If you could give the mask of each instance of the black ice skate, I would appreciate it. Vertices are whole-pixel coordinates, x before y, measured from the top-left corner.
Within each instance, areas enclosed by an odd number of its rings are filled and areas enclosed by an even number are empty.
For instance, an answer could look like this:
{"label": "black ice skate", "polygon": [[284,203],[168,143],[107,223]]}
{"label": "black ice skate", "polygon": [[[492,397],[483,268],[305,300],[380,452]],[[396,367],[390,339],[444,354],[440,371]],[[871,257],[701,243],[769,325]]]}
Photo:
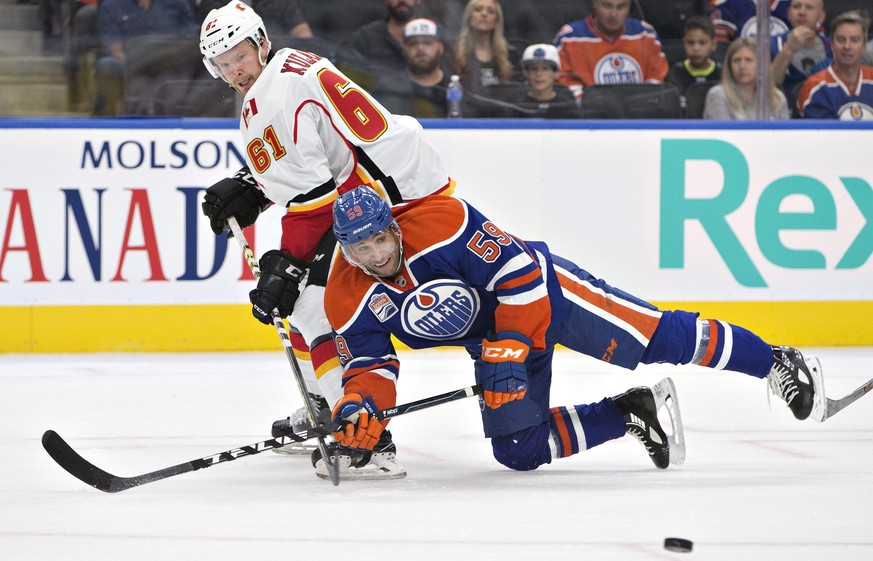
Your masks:
{"label": "black ice skate", "polygon": [[[651,388],[643,387],[633,388],[613,399],[626,421],[627,431],[643,444],[656,467],[664,470],[671,464],[678,465],[683,463],[685,458],[685,447],[684,434],[675,386],[670,378],[666,378]],[[672,427],[672,434],[668,435],[663,429],[658,418],[658,412],[663,406],[669,414]]]}
{"label": "black ice skate", "polygon": [[[313,427],[309,421],[308,415],[305,407],[301,407],[289,417],[275,421],[272,426],[271,434],[275,438],[305,431]],[[293,442],[280,448],[273,449],[274,452],[287,455],[310,455],[317,447],[313,440],[303,442]],[[311,393],[309,395],[315,405],[317,421],[320,426],[330,423],[331,417],[331,410],[324,397]]]}
{"label": "black ice skate", "polygon": [[[407,472],[396,460],[396,446],[393,442],[390,431],[384,430],[372,452],[345,447],[335,442],[331,442],[328,447],[328,453],[337,463],[341,480],[369,480],[398,479],[406,476]],[[316,475],[323,479],[330,479],[319,449],[315,449],[312,453],[312,463],[316,470]]]}
{"label": "black ice skate", "polygon": [[816,420],[822,420],[826,409],[821,368],[817,358],[813,357],[805,358],[800,351],[794,348],[785,346],[773,346],[774,362],[767,377],[770,390],[786,402],[796,418],[802,420],[809,418],[814,411]]}

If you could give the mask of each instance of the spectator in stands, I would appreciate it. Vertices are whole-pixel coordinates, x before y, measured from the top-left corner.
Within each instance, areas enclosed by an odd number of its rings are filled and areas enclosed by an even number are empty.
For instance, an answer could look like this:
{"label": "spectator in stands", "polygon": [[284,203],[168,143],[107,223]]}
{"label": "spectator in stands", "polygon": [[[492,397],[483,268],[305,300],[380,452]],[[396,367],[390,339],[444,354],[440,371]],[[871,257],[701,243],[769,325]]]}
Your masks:
{"label": "spectator in stands", "polygon": [[722,73],[722,64],[712,58],[716,48],[715,30],[712,21],[701,15],[696,15],[688,18],[684,27],[683,40],[683,45],[686,58],[682,61],[676,62],[671,68],[666,81],[675,85],[684,96],[688,86],[694,83],[720,80]]}
{"label": "spectator in stands", "polygon": [[559,81],[570,88],[578,98],[584,87],[595,84],[621,84],[651,82],[663,83],[669,69],[667,60],[662,52],[659,37],[654,28],[646,22],[628,17],[632,0],[592,0],[592,12],[586,18],[565,24],[559,31],[554,41],[559,53],[562,71]]}
{"label": "spectator in stands", "polygon": [[453,45],[457,40],[461,22],[463,18],[463,13],[467,0],[420,0],[420,4],[416,12],[419,17],[425,17],[434,20],[439,26],[441,37],[446,48],[450,45]]}
{"label": "spectator in stands", "polygon": [[455,48],[455,65],[466,92],[487,95],[490,88],[510,82],[513,76],[514,60],[517,56],[510,48],[504,36],[504,20],[502,8],[496,0],[469,0],[465,7],[458,39]]}
{"label": "spectator in stands", "polygon": [[[324,57],[333,58],[335,53],[331,44],[323,37],[315,36],[302,8],[302,0],[245,0],[261,17],[271,38],[272,46],[274,51],[289,47],[316,53]],[[205,17],[213,9],[219,8],[227,4],[229,0],[193,0],[194,14],[198,25],[202,24]]]}
{"label": "spectator in stands", "polygon": [[771,71],[776,85],[782,87],[791,108],[795,106],[797,91],[802,83],[812,74],[823,68],[829,63],[833,56],[831,50],[829,38],[820,31],[822,25],[825,20],[824,0],[792,0],[787,14],[792,30],[771,38]]}
{"label": "spectator in stands", "polygon": [[367,89],[374,89],[376,80],[382,72],[402,73],[406,69],[403,48],[403,34],[405,26],[415,17],[415,12],[420,0],[386,0],[387,18],[373,21],[363,26],[343,41],[339,46],[336,57],[338,66],[354,80]]}
{"label": "spectator in stands", "polygon": [[97,0],[85,0],[76,2],[68,23],[68,29],[69,39],[64,49],[64,68],[68,84],[68,108],[75,112],[85,112],[93,110],[93,85],[94,55],[99,51],[100,41],[97,26]]}
{"label": "spectator in stands", "polygon": [[[197,30],[191,5],[188,0],[101,0],[98,5],[97,17],[102,53],[95,65],[95,96],[94,115],[117,115],[123,113],[122,105],[126,75],[132,72],[131,65],[136,64],[137,74],[146,77],[157,68],[166,68],[169,63],[180,61],[177,53],[191,50],[178,48],[178,40],[197,41]],[[144,82],[135,88],[139,94],[147,97],[151,88]]]}
{"label": "spectator in stands", "polygon": [[425,18],[412,19],[405,27],[403,48],[405,60],[405,69],[403,73],[388,73],[381,75],[372,93],[379,102],[394,114],[404,114],[422,118],[442,118],[446,116],[446,87],[450,79],[440,66],[444,45],[439,28],[435,21]]}
{"label": "spectator in stands", "polygon": [[556,47],[550,44],[534,44],[526,47],[521,60],[521,66],[530,89],[515,103],[525,111],[520,111],[518,116],[529,117],[540,117],[549,119],[564,118],[579,118],[579,113],[575,98],[571,91],[565,86],[555,83],[560,69],[560,63]]}
{"label": "spectator in stands", "polygon": [[[262,18],[269,34],[275,43],[276,38],[286,36],[305,38],[313,37],[313,32],[304,14],[300,0],[249,0],[250,5]],[[228,0],[193,0],[192,5],[195,18],[198,25],[202,23],[208,13],[213,9],[219,8],[227,4]]]}
{"label": "spectator in stands", "polygon": [[[735,39],[741,37],[755,37],[757,33],[757,5],[756,0],[710,0],[709,15],[715,27],[717,40],[725,45],[729,44]],[[790,28],[788,16],[788,9],[791,0],[764,0],[770,2],[770,37],[786,33]]]}
{"label": "spectator in stands", "polygon": [[306,38],[312,37],[313,33],[306,19],[299,1],[295,0],[252,0],[252,6],[262,18],[267,29],[274,42],[283,36]]}
{"label": "spectator in stands", "polygon": [[803,117],[820,119],[869,120],[873,119],[873,67],[861,64],[861,58],[867,47],[866,32],[869,26],[869,20],[856,10],[851,10],[835,17],[831,24],[831,41],[833,52],[833,60],[827,68],[813,75],[804,82],[798,94],[797,103],[799,114]]}
{"label": "spectator in stands", "polygon": [[74,0],[39,0],[39,16],[41,20],[43,35],[43,49],[45,53],[54,54],[60,50],[64,31],[64,26],[76,8],[78,3]]}
{"label": "spectator in stands", "polygon": [[[727,49],[721,82],[707,93],[704,115],[704,119],[727,120],[755,120],[757,116],[756,94],[757,88],[757,64],[756,39],[743,37],[733,41]],[[790,117],[786,100],[782,91],[773,84],[771,78],[765,86],[769,91],[770,120],[786,120]]]}

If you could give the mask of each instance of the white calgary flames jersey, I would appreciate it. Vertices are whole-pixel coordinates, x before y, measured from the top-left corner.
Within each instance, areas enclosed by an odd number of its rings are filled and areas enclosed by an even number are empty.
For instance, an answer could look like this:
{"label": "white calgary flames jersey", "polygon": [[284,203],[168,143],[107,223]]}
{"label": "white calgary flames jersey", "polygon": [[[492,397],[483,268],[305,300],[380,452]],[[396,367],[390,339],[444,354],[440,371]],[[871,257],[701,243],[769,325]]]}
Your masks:
{"label": "white calgary flames jersey", "polygon": [[337,194],[363,184],[369,185],[393,205],[437,193],[449,194],[454,187],[436,150],[424,140],[422,126],[412,117],[392,114],[368,93],[344,75],[328,60],[312,53],[283,48],[276,53],[243,100],[240,124],[246,155],[252,174],[270,200],[288,208],[289,215],[283,220],[283,249],[302,259],[311,259],[318,241],[331,225],[331,205]]}

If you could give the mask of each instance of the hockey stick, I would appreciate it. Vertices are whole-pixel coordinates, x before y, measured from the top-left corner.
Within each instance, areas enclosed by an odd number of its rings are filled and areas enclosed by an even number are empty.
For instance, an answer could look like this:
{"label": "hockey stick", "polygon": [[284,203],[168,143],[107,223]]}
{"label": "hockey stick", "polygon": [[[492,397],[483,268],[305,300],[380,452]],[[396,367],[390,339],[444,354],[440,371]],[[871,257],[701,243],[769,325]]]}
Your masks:
{"label": "hockey stick", "polygon": [[[205,468],[242,457],[258,454],[264,451],[315,438],[321,438],[340,427],[338,422],[323,427],[283,436],[231,449],[158,470],[131,477],[122,477],[110,474],[86,460],[78,453],[54,430],[47,430],[42,437],[42,445],[55,462],[72,475],[81,481],[103,492],[115,493],[156,481]],[[376,412],[376,417],[382,420],[472,396],[482,394],[481,386],[475,385]]]}
{"label": "hockey stick", "polygon": [[873,389],[873,379],[866,382],[849,394],[842,398],[836,400],[827,398],[827,403],[825,420],[831,417],[869,392]]}
{"label": "hockey stick", "polygon": [[[271,312],[272,319],[281,343],[284,349],[303,400],[310,424],[314,427],[318,427],[316,408],[306,388],[302,373],[290,342],[290,338],[278,309],[274,308]],[[253,274],[256,279],[260,277],[259,265],[235,217],[231,216],[227,222],[242,251]],[[324,460],[331,481],[335,486],[339,484],[339,469],[337,464],[328,454],[324,435],[319,435],[317,439],[317,446]]]}

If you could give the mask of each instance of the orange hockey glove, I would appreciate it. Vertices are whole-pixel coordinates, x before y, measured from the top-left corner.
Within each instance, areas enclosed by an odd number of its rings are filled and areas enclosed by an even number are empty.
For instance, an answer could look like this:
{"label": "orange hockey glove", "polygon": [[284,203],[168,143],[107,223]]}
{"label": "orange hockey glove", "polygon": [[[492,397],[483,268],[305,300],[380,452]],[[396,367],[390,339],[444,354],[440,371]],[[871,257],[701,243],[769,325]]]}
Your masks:
{"label": "orange hockey glove", "polygon": [[334,406],[332,416],[333,420],[341,423],[340,429],[333,433],[333,437],[337,442],[346,447],[367,450],[372,450],[379,439],[384,428],[382,424],[375,416],[377,409],[371,397],[364,397],[358,393],[352,393],[344,396]]}
{"label": "orange hockey glove", "polygon": [[483,389],[483,398],[486,405],[494,410],[507,402],[523,399],[526,393],[528,379],[524,362],[529,351],[530,340],[518,333],[512,332],[499,332],[495,341],[483,340],[481,358],[483,362],[477,364],[477,380]]}

